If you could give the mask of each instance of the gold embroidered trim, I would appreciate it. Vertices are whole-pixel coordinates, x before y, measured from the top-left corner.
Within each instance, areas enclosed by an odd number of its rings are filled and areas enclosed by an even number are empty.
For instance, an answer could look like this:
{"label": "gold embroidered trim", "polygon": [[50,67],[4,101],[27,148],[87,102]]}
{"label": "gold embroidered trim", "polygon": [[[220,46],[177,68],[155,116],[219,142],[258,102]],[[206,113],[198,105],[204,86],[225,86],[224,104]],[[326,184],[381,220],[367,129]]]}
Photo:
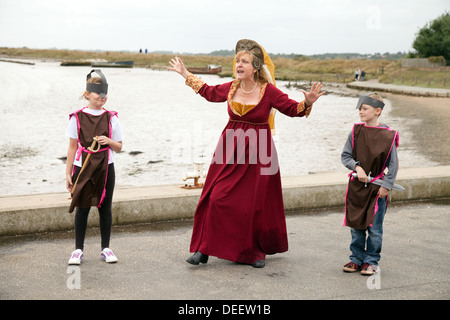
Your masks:
{"label": "gold embroidered trim", "polygon": [[305,111],[305,117],[307,118],[310,114],[312,109],[312,105],[306,108],[305,107],[305,100],[304,100],[298,104],[297,109],[297,114],[301,113],[301,112]]}
{"label": "gold embroidered trim", "polygon": [[232,84],[229,91],[227,100],[230,105],[231,107],[232,105],[231,100],[240,84],[240,81],[238,80],[234,80],[232,83]]}
{"label": "gold embroidered trim", "polygon": [[258,102],[258,104],[261,100],[265,92],[267,85],[267,83],[263,83],[261,86],[259,99]]}
{"label": "gold embroidered trim", "polygon": [[205,82],[196,76],[190,73],[186,79],[185,84],[189,86],[197,93],[198,93],[201,88],[205,83]]}
{"label": "gold embroidered trim", "polygon": [[308,107],[305,112],[305,117],[308,118],[312,110],[312,105]]}

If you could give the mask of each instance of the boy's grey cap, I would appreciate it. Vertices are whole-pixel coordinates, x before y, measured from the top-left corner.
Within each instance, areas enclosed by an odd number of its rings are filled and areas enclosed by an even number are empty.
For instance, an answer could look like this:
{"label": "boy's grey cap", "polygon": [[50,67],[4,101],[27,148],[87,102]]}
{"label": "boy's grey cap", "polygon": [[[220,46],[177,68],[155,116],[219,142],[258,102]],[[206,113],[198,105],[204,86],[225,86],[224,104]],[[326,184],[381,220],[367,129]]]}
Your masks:
{"label": "boy's grey cap", "polygon": [[93,69],[87,76],[86,82],[87,81],[91,78],[91,74],[95,72],[96,73],[100,76],[101,80],[101,84],[87,83],[86,86],[86,91],[99,93],[103,99],[106,95],[108,91],[108,85],[105,77],[101,71],[100,69]]}
{"label": "boy's grey cap", "polygon": [[384,109],[382,108],[386,105],[384,103],[376,99],[370,97],[368,96],[374,93],[368,93],[368,94],[361,96],[358,101],[357,106],[356,108],[359,109],[360,108],[362,104],[367,104],[373,107]]}

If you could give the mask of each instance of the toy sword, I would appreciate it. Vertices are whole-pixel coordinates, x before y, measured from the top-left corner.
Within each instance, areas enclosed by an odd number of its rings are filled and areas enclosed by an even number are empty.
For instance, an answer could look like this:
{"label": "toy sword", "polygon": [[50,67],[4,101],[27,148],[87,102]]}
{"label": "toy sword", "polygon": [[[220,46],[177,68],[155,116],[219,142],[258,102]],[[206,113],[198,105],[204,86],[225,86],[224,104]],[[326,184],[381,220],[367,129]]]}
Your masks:
{"label": "toy sword", "polygon": [[[373,180],[373,177],[370,176],[371,173],[369,173],[368,177],[367,175],[368,183],[373,183],[373,184],[381,186],[383,182],[383,180],[377,179],[378,180]],[[402,191],[406,190],[405,189],[403,186],[394,183],[392,187],[392,189]],[[352,173],[352,177],[357,178],[357,174],[356,173]],[[367,182],[365,186],[367,187]]]}

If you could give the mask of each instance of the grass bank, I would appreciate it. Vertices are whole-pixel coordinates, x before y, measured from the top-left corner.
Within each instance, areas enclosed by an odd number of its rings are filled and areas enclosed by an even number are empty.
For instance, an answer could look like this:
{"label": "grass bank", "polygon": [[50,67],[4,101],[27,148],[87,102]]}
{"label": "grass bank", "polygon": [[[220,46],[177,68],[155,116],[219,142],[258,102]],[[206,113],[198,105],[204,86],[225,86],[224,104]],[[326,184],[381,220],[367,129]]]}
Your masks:
{"label": "grass bank", "polygon": [[[388,83],[437,88],[450,88],[450,71],[446,69],[438,70],[406,69],[401,67],[401,60],[349,59],[334,59],[318,60],[300,56],[296,58],[288,58],[274,57],[273,61],[276,67],[276,78],[280,80],[301,81],[314,81],[348,83],[354,80],[354,71],[357,67],[366,72],[366,80],[377,79],[383,83]],[[50,49],[8,48],[0,48],[0,56],[8,57],[38,59],[51,59],[59,61],[74,61],[84,59],[101,59],[110,62],[133,60],[136,67],[164,69],[168,66],[168,62],[175,54],[149,54],[129,52],[103,51],[58,50]],[[221,76],[232,76],[233,57],[227,56],[193,55],[180,55],[185,65],[193,67],[202,67],[208,64],[222,64]]]}

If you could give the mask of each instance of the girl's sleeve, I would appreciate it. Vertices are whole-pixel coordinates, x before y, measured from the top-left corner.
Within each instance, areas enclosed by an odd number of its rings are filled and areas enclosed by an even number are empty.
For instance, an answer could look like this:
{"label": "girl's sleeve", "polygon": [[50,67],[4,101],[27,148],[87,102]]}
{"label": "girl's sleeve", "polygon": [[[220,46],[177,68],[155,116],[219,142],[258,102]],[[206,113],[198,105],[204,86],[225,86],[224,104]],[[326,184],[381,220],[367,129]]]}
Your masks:
{"label": "girl's sleeve", "polygon": [[306,106],[305,100],[298,102],[292,99],[290,99],[288,95],[284,93],[273,85],[268,85],[269,93],[271,101],[272,107],[276,109],[286,115],[292,117],[301,117],[305,116],[308,117],[312,109],[312,105]]}
{"label": "girl's sleeve", "polygon": [[68,126],[66,130],[66,135],[70,138],[74,139],[78,139],[78,132],[77,125],[77,121],[75,116],[71,116],[69,121]]}
{"label": "girl's sleeve", "polygon": [[111,119],[111,124],[112,130],[111,135],[111,139],[117,142],[122,142],[124,138],[124,137],[121,125],[119,119],[117,115],[114,115]]}
{"label": "girl's sleeve", "polygon": [[207,100],[211,102],[223,102],[227,100],[227,99],[231,84],[231,82],[223,84],[212,86],[207,85],[203,80],[192,74],[190,74],[186,79],[186,85],[190,86],[193,90]]}

